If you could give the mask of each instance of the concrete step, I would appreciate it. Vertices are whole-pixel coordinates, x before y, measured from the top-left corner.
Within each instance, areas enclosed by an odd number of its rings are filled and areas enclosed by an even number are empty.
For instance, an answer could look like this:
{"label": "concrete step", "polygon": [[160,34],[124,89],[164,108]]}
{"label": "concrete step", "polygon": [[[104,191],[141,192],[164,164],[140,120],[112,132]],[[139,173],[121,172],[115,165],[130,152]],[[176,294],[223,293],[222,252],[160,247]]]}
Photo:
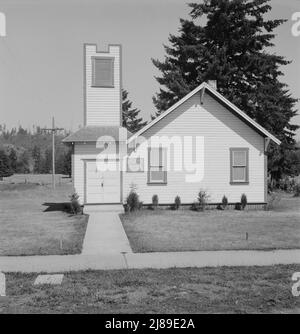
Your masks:
{"label": "concrete step", "polygon": [[97,205],[85,205],[84,208],[84,213],[95,212],[108,212],[123,213],[124,211],[123,205],[119,204],[101,204]]}

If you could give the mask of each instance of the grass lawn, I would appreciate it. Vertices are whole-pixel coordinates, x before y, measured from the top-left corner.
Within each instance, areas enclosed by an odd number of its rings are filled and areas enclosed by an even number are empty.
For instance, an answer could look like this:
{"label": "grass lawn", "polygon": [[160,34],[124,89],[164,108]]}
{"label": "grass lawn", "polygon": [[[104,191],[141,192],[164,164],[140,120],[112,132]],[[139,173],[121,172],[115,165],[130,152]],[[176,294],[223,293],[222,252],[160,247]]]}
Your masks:
{"label": "grass lawn", "polygon": [[[177,211],[158,209],[153,211],[149,210],[142,210],[136,213],[122,214],[121,219],[132,248],[134,252],[177,251],[206,250],[260,249],[284,249],[300,247],[300,199],[285,195],[273,211],[264,211],[208,210],[204,212],[195,212],[187,209]],[[245,239],[248,232],[248,240]]]}
{"label": "grass lawn", "polygon": [[148,270],[93,271],[70,273],[66,274],[61,286],[32,286],[37,274],[7,274],[7,299],[0,304],[0,313],[300,313],[300,298],[293,297],[291,291],[292,283],[291,278],[293,273],[300,270],[300,266],[290,265],[291,266],[216,268],[196,268]]}
{"label": "grass lawn", "polygon": [[[74,216],[64,211],[66,206],[63,204],[69,200],[69,196],[72,192],[72,186],[69,178],[62,178],[54,191],[48,183],[51,179],[50,175],[39,176],[35,175],[33,176],[27,175],[23,176],[17,175],[0,182],[0,256],[5,255],[43,255],[66,254],[73,254],[80,253],[86,228],[88,217],[85,215]],[[27,183],[24,183],[25,176]]]}

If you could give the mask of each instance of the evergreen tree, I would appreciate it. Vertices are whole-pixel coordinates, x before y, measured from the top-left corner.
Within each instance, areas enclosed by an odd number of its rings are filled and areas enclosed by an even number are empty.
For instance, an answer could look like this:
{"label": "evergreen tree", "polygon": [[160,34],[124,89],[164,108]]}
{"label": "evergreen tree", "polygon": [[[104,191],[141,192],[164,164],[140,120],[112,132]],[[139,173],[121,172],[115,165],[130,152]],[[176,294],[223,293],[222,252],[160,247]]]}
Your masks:
{"label": "evergreen tree", "polygon": [[28,151],[25,150],[20,156],[18,160],[17,161],[17,165],[16,172],[18,173],[25,174],[30,172],[29,161],[29,155]]}
{"label": "evergreen tree", "polygon": [[138,117],[140,110],[136,109],[137,108],[132,108],[132,103],[128,98],[128,93],[126,90],[122,90],[122,124],[126,129],[132,133],[134,133],[138,131],[144,126],[148,123],[143,121],[142,117]]}
{"label": "evergreen tree", "polygon": [[64,157],[63,163],[64,161],[63,168],[63,174],[68,175],[70,178],[72,175],[71,165],[72,153],[72,149],[69,149],[66,153]]}
{"label": "evergreen tree", "polygon": [[52,150],[48,148],[45,151],[45,155],[42,171],[42,173],[46,173],[47,174],[51,172],[52,170]]}
{"label": "evergreen tree", "polygon": [[3,180],[3,177],[8,177],[12,175],[13,175],[13,173],[10,167],[9,159],[4,150],[0,150],[0,180]]}
{"label": "evergreen tree", "polygon": [[17,156],[16,152],[13,147],[10,151],[9,156],[10,166],[13,173],[16,173],[17,171]]}
{"label": "evergreen tree", "polygon": [[34,173],[41,173],[42,171],[42,159],[41,150],[39,146],[35,145],[32,152],[32,156],[34,164]]}
{"label": "evergreen tree", "polygon": [[[280,67],[290,63],[282,57],[268,52],[273,45],[274,29],[286,21],[284,20],[264,20],[264,15],[270,11],[269,0],[204,0],[204,3],[190,3],[192,20],[181,20],[181,25],[178,36],[170,35],[169,40],[171,46],[164,46],[167,55],[164,61],[153,60],[154,64],[163,74],[155,79],[163,86],[153,99],[157,112],[154,118],[203,82],[212,79],[217,80],[218,91],[268,130],[279,138],[283,143],[280,148],[270,146],[270,158],[269,167],[272,174],[276,179],[284,173],[290,173],[283,162],[293,149],[295,142],[293,138],[298,127],[290,123],[291,118],[296,115],[295,104],[297,100],[292,98],[286,85],[279,80],[282,75]],[[201,17],[207,17],[207,22],[204,26],[198,23]]]}

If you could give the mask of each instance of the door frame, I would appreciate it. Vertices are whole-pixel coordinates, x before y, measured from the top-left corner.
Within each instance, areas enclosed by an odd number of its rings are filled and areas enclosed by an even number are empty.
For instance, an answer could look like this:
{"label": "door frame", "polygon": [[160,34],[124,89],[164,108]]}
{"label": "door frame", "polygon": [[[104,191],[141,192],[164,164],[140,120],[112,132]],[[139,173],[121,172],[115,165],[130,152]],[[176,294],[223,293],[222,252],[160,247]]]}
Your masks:
{"label": "door frame", "polygon": [[[119,188],[120,196],[120,202],[104,203],[88,203],[87,200],[87,162],[96,162],[96,159],[90,158],[92,159],[82,159],[84,164],[84,205],[99,205],[118,204],[122,204],[122,171],[120,167],[120,184]],[[119,157],[115,159],[110,159],[108,160],[120,161]]]}

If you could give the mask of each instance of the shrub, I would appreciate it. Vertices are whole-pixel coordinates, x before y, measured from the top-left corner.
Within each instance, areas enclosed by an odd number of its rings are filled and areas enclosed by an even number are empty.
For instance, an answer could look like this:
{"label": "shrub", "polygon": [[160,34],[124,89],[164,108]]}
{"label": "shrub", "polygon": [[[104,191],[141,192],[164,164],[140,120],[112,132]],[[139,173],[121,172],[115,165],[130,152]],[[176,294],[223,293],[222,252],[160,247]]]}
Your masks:
{"label": "shrub", "polygon": [[176,196],[174,202],[174,207],[177,211],[180,207],[181,203],[181,198],[178,196]]}
{"label": "shrub", "polygon": [[275,180],[270,177],[267,178],[268,193],[270,193],[274,191],[277,187],[277,183],[276,180]]}
{"label": "shrub", "polygon": [[279,203],[281,199],[281,194],[278,192],[271,192],[268,197],[268,202],[266,208],[266,210],[271,210],[278,206]]}
{"label": "shrub", "polygon": [[294,191],[294,197],[299,197],[300,195],[300,183],[296,183],[294,186],[293,193]]}
{"label": "shrub", "polygon": [[197,197],[199,205],[199,209],[202,211],[205,210],[209,197],[209,196],[206,191],[202,190],[200,190],[198,194],[198,197]]}
{"label": "shrub", "polygon": [[152,197],[152,204],[154,209],[157,208],[159,201],[158,195],[154,194]]}
{"label": "shrub", "polygon": [[[128,211],[132,212],[139,209],[140,207],[140,203],[138,194],[133,190],[131,190],[126,199],[127,208],[127,212]],[[126,208],[125,209],[126,211]]]}
{"label": "shrub", "polygon": [[280,180],[278,185],[281,190],[288,192],[293,192],[293,190],[296,184],[295,179],[287,176]]}
{"label": "shrub", "polygon": [[123,203],[124,211],[125,213],[129,212],[129,206],[126,202],[124,205]]}
{"label": "shrub", "polygon": [[191,209],[193,211],[199,211],[199,203],[198,202],[194,202],[191,206],[190,210]]}
{"label": "shrub", "polygon": [[80,204],[78,198],[79,200],[79,197],[77,193],[73,193],[70,197],[70,205],[71,211],[74,215],[75,214],[81,213],[82,215],[82,208]]}
{"label": "shrub", "polygon": [[247,205],[247,196],[244,194],[242,194],[241,199],[241,209],[244,210]]}
{"label": "shrub", "polygon": [[228,205],[228,200],[226,196],[224,195],[222,199],[222,204],[224,210]]}
{"label": "shrub", "polygon": [[217,206],[217,210],[224,210],[224,206],[222,204],[218,204]]}
{"label": "shrub", "polygon": [[241,203],[237,202],[235,205],[235,210],[241,210]]}

